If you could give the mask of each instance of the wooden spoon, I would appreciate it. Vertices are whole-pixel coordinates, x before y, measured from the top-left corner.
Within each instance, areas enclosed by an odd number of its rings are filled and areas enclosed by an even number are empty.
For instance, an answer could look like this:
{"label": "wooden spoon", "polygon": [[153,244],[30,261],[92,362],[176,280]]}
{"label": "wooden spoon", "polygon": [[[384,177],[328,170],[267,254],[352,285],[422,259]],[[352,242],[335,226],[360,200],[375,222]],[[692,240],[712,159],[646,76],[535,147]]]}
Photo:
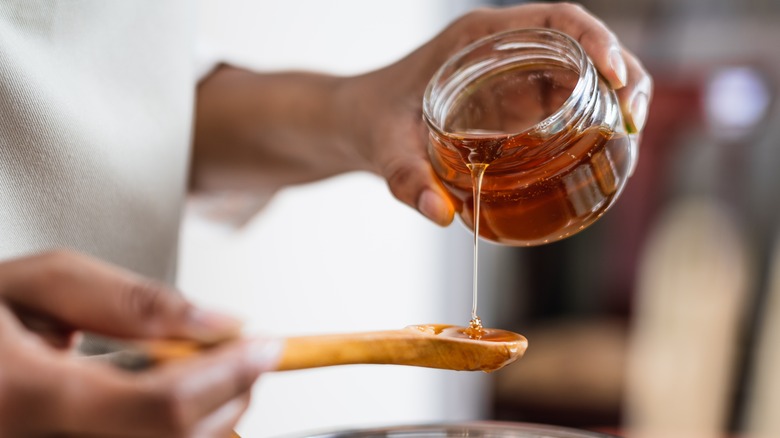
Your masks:
{"label": "wooden spoon", "polygon": [[[286,338],[284,350],[276,371],[294,370],[348,364],[392,364],[467,371],[481,370],[487,372],[499,369],[521,357],[527,348],[527,338],[515,333],[497,329],[484,329],[477,340],[468,336],[465,328],[447,325],[412,325],[400,330],[293,337]],[[138,368],[187,357],[212,347],[189,341],[163,340],[133,342],[125,356],[124,366]],[[232,432],[230,438],[241,438],[237,433]]]}
{"label": "wooden spoon", "polygon": [[[286,338],[284,350],[276,371],[296,370],[337,365],[358,364],[393,364],[465,371],[494,371],[520,358],[527,348],[527,339],[521,335],[500,329],[485,329],[479,339],[471,339],[461,327],[446,325],[413,325],[399,330],[292,337]],[[155,340],[132,343],[131,350],[140,354],[145,360],[157,363],[190,356],[204,350],[207,346],[188,341]]]}

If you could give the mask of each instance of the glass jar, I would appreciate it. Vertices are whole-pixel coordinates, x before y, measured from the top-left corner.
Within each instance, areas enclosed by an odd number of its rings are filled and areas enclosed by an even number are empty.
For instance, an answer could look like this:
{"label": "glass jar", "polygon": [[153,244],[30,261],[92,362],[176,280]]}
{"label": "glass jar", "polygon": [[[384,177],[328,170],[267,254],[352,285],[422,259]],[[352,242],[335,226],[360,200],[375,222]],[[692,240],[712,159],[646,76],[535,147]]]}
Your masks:
{"label": "glass jar", "polygon": [[492,35],[467,46],[447,61],[432,78],[424,94],[423,115],[430,132],[429,154],[433,169],[456,204],[458,214],[466,225],[473,228],[475,204],[474,188],[481,182],[479,210],[479,234],[482,238],[507,245],[528,246],[553,242],[579,232],[604,214],[620,194],[635,166],[638,146],[634,136],[627,135],[616,95],[599,74],[579,44],[563,33],[545,29],[523,29]]}

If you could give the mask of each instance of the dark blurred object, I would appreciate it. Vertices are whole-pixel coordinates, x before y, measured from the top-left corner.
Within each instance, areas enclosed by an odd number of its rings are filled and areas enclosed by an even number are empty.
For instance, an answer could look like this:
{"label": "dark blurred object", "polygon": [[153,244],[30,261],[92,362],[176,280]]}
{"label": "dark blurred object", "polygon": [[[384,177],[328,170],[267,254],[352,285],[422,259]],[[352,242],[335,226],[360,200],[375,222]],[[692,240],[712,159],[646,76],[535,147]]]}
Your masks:
{"label": "dark blurred object", "polygon": [[610,435],[600,433],[546,425],[493,422],[469,422],[464,423],[400,426],[382,428],[358,429],[328,432],[308,436],[307,438],[435,438],[460,437],[505,438],[617,438]]}
{"label": "dark blurred object", "polygon": [[[741,298],[745,304],[740,320],[747,322],[738,328],[733,375],[723,384],[733,388],[727,422],[733,431],[741,429],[746,413],[747,388],[756,385],[749,372],[758,353],[755,333],[759,323],[770,316],[763,315],[768,279],[772,273],[769,245],[780,230],[780,196],[776,195],[780,182],[780,115],[774,98],[780,78],[780,26],[780,1],[658,1],[616,2],[605,0],[581,2],[614,30],[628,48],[637,53],[655,79],[655,92],[642,142],[638,166],[619,202],[600,222],[576,237],[551,245],[518,250],[511,255],[523,268],[516,281],[522,290],[505,292],[523,294],[513,318],[506,316],[502,324],[529,337],[528,366],[520,361],[510,373],[497,373],[495,416],[502,420],[543,421],[579,428],[622,422],[624,373],[603,365],[612,372],[591,372],[593,381],[584,387],[580,372],[604,363],[600,357],[582,357],[574,361],[566,352],[588,339],[598,349],[593,353],[611,358],[617,368],[622,367],[634,312],[644,310],[635,308],[638,262],[659,216],[677,201],[688,196],[707,196],[719,202],[735,216],[737,226],[748,242],[755,268],[751,288]],[[535,382],[525,387],[517,382]]]}
{"label": "dark blurred object", "polygon": [[554,424],[578,425],[582,427],[619,424],[622,399],[625,364],[626,336],[625,321],[603,318],[592,320],[573,320],[553,321],[525,331],[525,335],[534,341],[532,347],[521,361],[496,373],[496,417],[506,420],[519,421],[530,421]]}

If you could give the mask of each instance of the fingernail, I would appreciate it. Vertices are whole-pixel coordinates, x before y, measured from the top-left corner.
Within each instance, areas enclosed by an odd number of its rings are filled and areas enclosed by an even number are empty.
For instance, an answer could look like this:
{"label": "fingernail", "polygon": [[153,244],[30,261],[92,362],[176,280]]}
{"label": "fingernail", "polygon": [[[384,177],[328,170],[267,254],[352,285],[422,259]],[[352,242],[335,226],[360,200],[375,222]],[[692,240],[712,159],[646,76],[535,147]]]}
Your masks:
{"label": "fingernail", "polygon": [[211,310],[193,308],[190,314],[190,318],[195,332],[194,336],[203,342],[216,342],[227,339],[236,337],[240,334],[243,324],[241,320],[229,315]]}
{"label": "fingernail", "polygon": [[610,50],[609,59],[610,66],[615,73],[618,80],[620,84],[613,84],[617,86],[614,88],[621,88],[626,85],[627,79],[627,67],[623,58],[621,51],[618,47],[614,47]]}
{"label": "fingernail", "polygon": [[426,217],[432,221],[440,225],[446,225],[451,221],[449,204],[439,195],[430,189],[427,189],[423,191],[418,200],[417,207],[420,212]]}
{"label": "fingernail", "polygon": [[277,369],[284,349],[284,341],[280,339],[256,339],[249,342],[247,350],[247,359],[250,365],[254,368],[256,372],[260,373]]}
{"label": "fingernail", "polygon": [[638,92],[632,100],[630,109],[631,113],[632,123],[634,128],[634,132],[638,132],[642,130],[646,121],[648,110],[648,95],[644,92]]}

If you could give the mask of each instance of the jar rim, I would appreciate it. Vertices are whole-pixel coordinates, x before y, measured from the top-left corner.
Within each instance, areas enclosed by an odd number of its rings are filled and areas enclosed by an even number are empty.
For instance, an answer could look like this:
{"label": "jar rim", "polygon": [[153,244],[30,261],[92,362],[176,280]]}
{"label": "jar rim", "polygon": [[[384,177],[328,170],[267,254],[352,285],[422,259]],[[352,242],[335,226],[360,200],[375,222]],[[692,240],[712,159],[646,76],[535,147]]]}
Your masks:
{"label": "jar rim", "polygon": [[[462,48],[441,65],[429,82],[424,93],[422,113],[424,119],[430,128],[434,130],[440,135],[448,136],[454,133],[445,130],[440,124],[444,120],[438,120],[434,113],[435,98],[434,94],[441,85],[442,78],[449,70],[453,70],[463,59],[480,48],[503,42],[502,46],[512,43],[539,43],[538,38],[547,38],[551,41],[561,42],[573,57],[572,64],[576,64],[578,79],[569,96],[559,108],[539,122],[521,131],[502,134],[511,137],[544,130],[548,127],[562,126],[566,123],[559,123],[577,106],[581,96],[595,81],[592,64],[581,45],[575,39],[564,33],[553,29],[543,28],[525,28],[503,31],[483,37]],[[471,136],[460,132],[458,135],[467,138]]]}

